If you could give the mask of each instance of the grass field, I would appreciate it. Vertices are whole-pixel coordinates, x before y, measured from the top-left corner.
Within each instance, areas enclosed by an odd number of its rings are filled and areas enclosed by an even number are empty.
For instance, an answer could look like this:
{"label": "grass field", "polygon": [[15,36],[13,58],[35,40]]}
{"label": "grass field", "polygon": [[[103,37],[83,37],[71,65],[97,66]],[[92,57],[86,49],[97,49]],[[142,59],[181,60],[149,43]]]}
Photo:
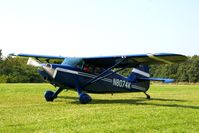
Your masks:
{"label": "grass field", "polygon": [[113,96],[110,94],[90,94],[94,100],[90,104],[80,105],[77,99],[77,93],[73,91],[62,92],[58,98],[53,102],[46,102],[43,97],[43,92],[48,88],[55,90],[51,85],[47,84],[0,84],[0,132],[61,132],[88,132],[92,133],[99,132],[113,133],[117,132],[119,133],[123,132],[127,133],[142,132],[175,133],[180,132],[199,132],[199,85],[152,85],[149,93],[153,99],[147,100],[143,93],[137,93],[115,94]]}

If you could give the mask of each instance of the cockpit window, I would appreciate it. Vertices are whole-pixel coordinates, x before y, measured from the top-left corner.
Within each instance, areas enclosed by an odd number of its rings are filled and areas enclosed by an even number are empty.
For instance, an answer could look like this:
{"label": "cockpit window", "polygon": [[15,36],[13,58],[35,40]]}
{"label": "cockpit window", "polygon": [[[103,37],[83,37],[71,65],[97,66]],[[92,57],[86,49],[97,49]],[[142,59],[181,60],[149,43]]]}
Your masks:
{"label": "cockpit window", "polygon": [[66,65],[74,67],[81,68],[81,70],[84,64],[84,62],[82,58],[65,58],[63,62],[62,61],[62,65]]}
{"label": "cockpit window", "polygon": [[99,73],[103,72],[103,68],[92,66],[94,65],[89,64],[85,64],[83,68],[84,71],[90,73],[97,74],[101,74]]}
{"label": "cockpit window", "polygon": [[94,74],[99,74],[104,71],[104,69],[99,67],[93,66],[95,65],[85,63],[83,59],[81,58],[65,58],[63,62],[62,61],[62,65],[65,65],[78,68],[81,69],[86,72]]}

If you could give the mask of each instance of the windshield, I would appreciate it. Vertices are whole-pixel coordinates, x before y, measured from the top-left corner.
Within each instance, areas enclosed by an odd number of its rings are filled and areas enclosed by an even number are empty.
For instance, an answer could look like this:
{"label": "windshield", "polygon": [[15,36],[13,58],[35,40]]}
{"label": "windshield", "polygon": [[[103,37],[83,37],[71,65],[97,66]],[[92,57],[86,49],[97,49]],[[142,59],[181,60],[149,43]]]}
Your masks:
{"label": "windshield", "polygon": [[81,68],[81,70],[84,64],[84,60],[83,62],[82,58],[65,58],[63,62],[62,61],[62,65],[66,65],[74,67]]}

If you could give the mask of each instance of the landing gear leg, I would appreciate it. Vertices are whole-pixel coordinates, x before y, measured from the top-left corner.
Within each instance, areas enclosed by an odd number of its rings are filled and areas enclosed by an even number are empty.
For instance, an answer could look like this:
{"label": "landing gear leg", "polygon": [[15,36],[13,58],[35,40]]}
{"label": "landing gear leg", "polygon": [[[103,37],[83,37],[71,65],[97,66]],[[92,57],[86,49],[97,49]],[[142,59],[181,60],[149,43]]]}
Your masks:
{"label": "landing gear leg", "polygon": [[92,98],[87,94],[83,92],[82,91],[78,81],[78,77],[76,77],[74,78],[76,86],[76,87],[79,97],[79,102],[82,104],[86,104],[92,101]]}
{"label": "landing gear leg", "polygon": [[150,99],[151,98],[150,95],[145,92],[144,93],[147,97],[147,99]]}
{"label": "landing gear leg", "polygon": [[53,101],[56,97],[57,99],[57,95],[64,90],[62,89],[64,88],[59,87],[55,92],[48,90],[45,92],[44,96],[47,102],[48,101]]}

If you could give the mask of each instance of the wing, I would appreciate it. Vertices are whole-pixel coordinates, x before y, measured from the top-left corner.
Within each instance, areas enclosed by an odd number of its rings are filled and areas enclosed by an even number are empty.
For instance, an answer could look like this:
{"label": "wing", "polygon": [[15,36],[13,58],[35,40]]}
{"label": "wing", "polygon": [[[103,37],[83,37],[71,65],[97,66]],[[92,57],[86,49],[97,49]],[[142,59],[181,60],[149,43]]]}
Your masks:
{"label": "wing", "polygon": [[39,58],[48,59],[64,59],[67,57],[59,56],[55,56],[43,55],[29,54],[19,53],[21,54],[15,54],[13,53],[8,55],[13,56],[29,57]]}
{"label": "wing", "polygon": [[[63,61],[66,57],[60,56],[55,56],[43,55],[29,54],[22,54],[24,53],[16,54],[12,54],[14,53],[8,55],[12,56],[16,56],[27,57],[33,57],[37,59],[40,63],[43,62],[53,63],[58,64],[62,63]],[[30,61],[34,59],[29,59],[29,61]],[[34,61],[35,63],[35,60]],[[28,63],[29,65],[29,62]]]}
{"label": "wing", "polygon": [[[91,64],[95,66],[107,68],[111,67],[123,59],[125,60],[115,67],[117,68],[126,67],[135,67],[141,64],[145,65],[158,64],[169,64],[182,62],[187,60],[187,57],[183,55],[170,53],[158,53],[156,54],[143,54],[133,55],[115,56],[94,57],[90,57],[80,58],[82,59],[86,62],[85,63]],[[58,56],[41,55],[29,54],[9,54],[12,56],[32,57],[39,59],[39,58],[48,60],[51,59],[60,59],[62,60],[68,57]]]}
{"label": "wing", "polygon": [[87,63],[92,64],[96,66],[103,67],[107,68],[112,66],[122,59],[124,59],[124,61],[117,66],[117,68],[126,67],[133,67],[137,66],[141,64],[145,65],[160,64],[169,64],[182,62],[187,60],[187,57],[183,55],[170,53],[159,53],[155,54],[145,54],[133,55],[117,56],[113,56],[99,57],[95,57],[83,58],[83,60]]}

